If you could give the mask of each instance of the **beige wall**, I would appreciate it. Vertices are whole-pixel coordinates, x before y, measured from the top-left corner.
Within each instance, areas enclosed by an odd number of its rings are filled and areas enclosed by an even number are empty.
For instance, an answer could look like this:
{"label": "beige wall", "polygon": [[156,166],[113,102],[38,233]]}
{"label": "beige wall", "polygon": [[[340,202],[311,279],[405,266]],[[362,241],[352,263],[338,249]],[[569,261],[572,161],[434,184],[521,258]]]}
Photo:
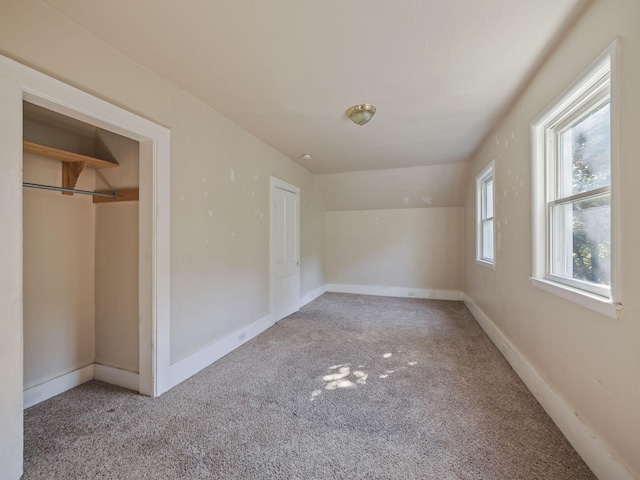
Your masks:
{"label": "beige wall", "polygon": [[95,254],[95,363],[123,369],[137,373],[139,368],[138,271],[138,202],[95,204],[95,235],[96,239]]}
{"label": "beige wall", "polygon": [[[138,202],[101,203],[95,205],[95,266],[95,362],[99,364],[135,372],[139,372],[139,332],[138,235],[139,231]],[[96,150],[99,158],[117,160],[120,166],[116,168],[96,170],[96,189],[133,188],[138,187],[138,142],[104,131],[98,131],[96,138]]]}
{"label": "beige wall", "polygon": [[176,361],[232,331],[245,326],[269,313],[269,180],[272,175],[301,188],[301,293],[305,295],[324,284],[321,260],[324,256],[322,246],[315,238],[323,232],[324,210],[311,174],[191,97],[184,94],[176,104],[172,128],[171,202],[171,360]]}
{"label": "beige wall", "polygon": [[3,2],[0,14],[0,53],[14,59],[171,129],[171,361],[184,357],[269,313],[269,176],[274,175],[301,188],[301,292],[305,295],[324,284],[324,209],[312,175],[307,171],[178,88],[119,54],[36,0]]}
{"label": "beige wall", "polygon": [[331,212],[326,212],[326,283],[416,288],[434,290],[463,290],[463,227],[464,209],[460,207],[426,208]]}
{"label": "beige wall", "polygon": [[326,211],[338,211],[438,207],[460,207],[464,205],[465,182],[468,175],[469,167],[468,163],[457,163],[383,170],[375,170],[319,175],[316,178],[325,200]]}
{"label": "beige wall", "polygon": [[[93,363],[94,351],[94,209],[91,197],[77,195],[67,196],[57,192],[24,188],[23,193],[23,224],[24,380],[24,388],[28,388]],[[61,162],[25,154],[23,161],[23,177],[26,182],[54,185],[61,185]],[[80,177],[76,188],[90,190],[94,188],[94,170],[86,170]]]}
{"label": "beige wall", "polygon": [[[468,212],[475,212],[474,176],[491,160],[495,158],[496,212],[498,243],[495,272],[474,263],[474,214],[466,216],[466,292],[480,307],[557,393],[575,412],[636,475],[640,477],[640,347],[640,305],[638,273],[640,269],[640,225],[636,209],[640,202],[640,190],[637,185],[640,174],[637,149],[637,140],[640,121],[640,3],[635,0],[603,0],[594,2],[544,65],[517,102],[488,137],[473,159],[472,174],[467,182],[466,208]],[[621,209],[621,274],[620,295],[624,310],[618,322],[534,288],[529,278],[532,270],[531,249],[531,153],[530,124],[617,36],[621,36],[620,87],[620,178],[619,189]]]}

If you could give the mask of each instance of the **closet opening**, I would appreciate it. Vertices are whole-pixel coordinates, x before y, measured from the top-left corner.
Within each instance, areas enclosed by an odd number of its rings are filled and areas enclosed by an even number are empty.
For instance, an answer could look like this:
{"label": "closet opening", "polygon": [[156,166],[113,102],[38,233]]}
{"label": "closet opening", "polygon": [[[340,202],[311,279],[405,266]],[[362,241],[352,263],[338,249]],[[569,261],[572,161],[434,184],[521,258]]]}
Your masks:
{"label": "closet opening", "polygon": [[23,372],[24,408],[29,407],[93,378],[140,392],[140,379],[139,204],[139,142],[132,139],[23,100]]}

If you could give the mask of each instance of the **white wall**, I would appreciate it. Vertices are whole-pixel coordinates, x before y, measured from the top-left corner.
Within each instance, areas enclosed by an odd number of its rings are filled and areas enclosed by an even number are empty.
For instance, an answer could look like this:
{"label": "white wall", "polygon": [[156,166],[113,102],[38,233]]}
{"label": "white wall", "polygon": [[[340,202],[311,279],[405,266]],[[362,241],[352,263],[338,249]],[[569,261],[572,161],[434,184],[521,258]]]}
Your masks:
{"label": "white wall", "polygon": [[[600,0],[592,4],[545,63],[516,103],[486,139],[473,159],[471,174],[467,182],[466,206],[465,291],[539,375],[622,463],[640,477],[640,350],[640,305],[638,273],[640,269],[640,226],[636,209],[640,202],[640,191],[637,186],[640,170],[637,149],[637,140],[640,122],[640,3],[634,0]],[[531,151],[530,124],[617,36],[621,36],[620,85],[620,154],[621,254],[622,263],[620,293],[624,309],[620,321],[613,320],[537,289],[531,284]],[[491,159],[495,159],[496,215],[498,242],[495,272],[474,263],[474,218],[475,206],[474,177]]]}
{"label": "white wall", "polygon": [[326,212],[326,277],[329,284],[399,287],[414,289],[463,291],[463,246],[464,242],[463,227],[464,209],[459,207],[335,212]]}

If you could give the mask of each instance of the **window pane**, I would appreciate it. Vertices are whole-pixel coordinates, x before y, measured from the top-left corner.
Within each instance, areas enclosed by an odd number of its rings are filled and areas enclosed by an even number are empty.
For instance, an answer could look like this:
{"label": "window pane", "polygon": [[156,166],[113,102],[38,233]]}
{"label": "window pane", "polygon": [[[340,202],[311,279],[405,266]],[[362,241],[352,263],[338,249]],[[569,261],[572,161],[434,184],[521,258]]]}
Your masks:
{"label": "window pane", "polygon": [[486,182],[486,192],[485,196],[486,206],[486,218],[491,218],[494,216],[493,213],[493,180],[491,179]]}
{"label": "window pane", "polygon": [[483,237],[482,248],[482,259],[492,260],[494,259],[493,236],[493,219],[482,222],[482,233]]}
{"label": "window pane", "polygon": [[560,198],[610,185],[610,104],[608,102],[575,123],[560,134],[560,161],[559,168],[560,178],[558,188]]}
{"label": "window pane", "polygon": [[605,195],[553,207],[551,212],[552,218],[551,226],[552,230],[552,273],[601,285],[610,285],[610,195]]}

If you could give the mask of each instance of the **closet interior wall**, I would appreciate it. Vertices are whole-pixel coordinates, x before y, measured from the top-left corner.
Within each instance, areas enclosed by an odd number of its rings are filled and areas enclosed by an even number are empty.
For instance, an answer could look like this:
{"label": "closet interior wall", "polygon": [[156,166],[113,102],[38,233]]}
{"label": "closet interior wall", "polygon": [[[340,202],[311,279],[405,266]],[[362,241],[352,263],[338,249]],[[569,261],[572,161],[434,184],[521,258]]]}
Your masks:
{"label": "closet interior wall", "polygon": [[[60,192],[23,188],[23,286],[24,390],[37,386],[87,366],[97,364],[138,373],[138,201],[93,204],[93,197],[82,195],[64,195]],[[90,191],[115,188],[134,188],[138,186],[138,142],[34,106],[25,102],[23,129],[25,140],[73,152],[119,162],[120,167],[97,170],[85,168],[80,175],[75,188]],[[60,187],[62,180],[61,162],[26,153],[23,157],[23,181]]]}

